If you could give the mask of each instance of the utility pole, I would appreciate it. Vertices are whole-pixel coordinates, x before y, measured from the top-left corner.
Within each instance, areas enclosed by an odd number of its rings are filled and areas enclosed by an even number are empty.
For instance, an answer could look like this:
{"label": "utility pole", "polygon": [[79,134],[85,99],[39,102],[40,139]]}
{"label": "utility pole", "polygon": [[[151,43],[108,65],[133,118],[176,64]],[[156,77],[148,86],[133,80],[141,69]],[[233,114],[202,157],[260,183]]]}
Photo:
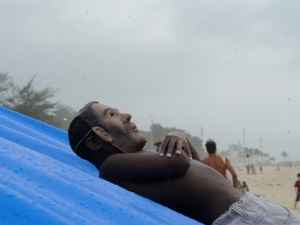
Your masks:
{"label": "utility pole", "polygon": [[246,130],[247,129],[243,128],[242,137],[243,135],[243,146],[245,149],[246,145]]}
{"label": "utility pole", "polygon": [[259,139],[259,146],[260,150],[263,150],[263,138],[261,136]]}

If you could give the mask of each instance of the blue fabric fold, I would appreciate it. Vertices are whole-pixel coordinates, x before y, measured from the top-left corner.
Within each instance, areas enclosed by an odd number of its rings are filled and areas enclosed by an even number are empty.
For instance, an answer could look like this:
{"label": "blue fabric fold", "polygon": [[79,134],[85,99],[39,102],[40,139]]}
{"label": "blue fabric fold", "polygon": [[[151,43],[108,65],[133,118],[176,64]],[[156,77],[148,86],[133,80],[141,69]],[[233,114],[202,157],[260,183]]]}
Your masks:
{"label": "blue fabric fold", "polygon": [[199,223],[178,213],[99,178],[96,169],[87,162],[78,158],[69,148],[66,132],[39,121],[10,110],[0,106],[0,225],[19,225],[23,224],[54,225],[62,224],[79,225],[154,225],[162,224],[171,225],[195,225]]}

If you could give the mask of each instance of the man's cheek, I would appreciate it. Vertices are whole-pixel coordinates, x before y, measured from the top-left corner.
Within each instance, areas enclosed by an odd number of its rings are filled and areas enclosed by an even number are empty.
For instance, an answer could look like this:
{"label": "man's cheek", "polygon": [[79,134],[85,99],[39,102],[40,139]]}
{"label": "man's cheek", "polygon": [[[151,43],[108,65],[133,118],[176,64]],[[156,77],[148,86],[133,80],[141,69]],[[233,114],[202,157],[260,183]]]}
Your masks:
{"label": "man's cheek", "polygon": [[126,129],[123,128],[125,127],[123,127],[118,124],[113,124],[115,125],[111,127],[112,132],[118,135],[123,135],[127,133]]}
{"label": "man's cheek", "polygon": [[119,123],[121,122],[115,119],[111,119],[108,125],[108,129],[109,128],[113,130],[120,130],[122,127],[121,123]]}

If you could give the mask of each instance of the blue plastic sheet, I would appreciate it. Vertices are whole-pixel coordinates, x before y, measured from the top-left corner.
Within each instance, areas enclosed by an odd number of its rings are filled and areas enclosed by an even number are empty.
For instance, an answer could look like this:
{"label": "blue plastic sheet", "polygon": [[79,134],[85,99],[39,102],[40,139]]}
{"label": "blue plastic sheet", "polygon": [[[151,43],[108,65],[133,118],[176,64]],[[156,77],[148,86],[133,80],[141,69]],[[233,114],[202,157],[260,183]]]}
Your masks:
{"label": "blue plastic sheet", "polygon": [[177,225],[195,225],[199,223],[180,214],[110,183],[98,178],[98,173],[94,167],[87,162],[78,158],[70,149],[68,145],[67,135],[64,131],[50,126],[44,123],[4,108],[0,106],[0,225],[19,225],[23,224],[50,225],[66,224],[75,225],[80,224],[92,225],[107,225],[156,225],[160,224]]}

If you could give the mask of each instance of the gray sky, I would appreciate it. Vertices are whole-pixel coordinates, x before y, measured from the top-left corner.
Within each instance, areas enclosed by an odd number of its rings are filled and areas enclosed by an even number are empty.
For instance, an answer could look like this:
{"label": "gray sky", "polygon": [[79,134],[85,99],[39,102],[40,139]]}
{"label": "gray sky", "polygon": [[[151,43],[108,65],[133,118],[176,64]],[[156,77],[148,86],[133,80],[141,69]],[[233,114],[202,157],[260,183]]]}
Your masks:
{"label": "gray sky", "polygon": [[242,140],[242,129],[246,127],[246,143],[255,148],[259,143],[259,137],[263,137],[265,151],[278,156],[281,151],[286,150],[292,158],[300,158],[300,117],[300,25],[300,1],[296,0],[285,1],[273,0],[229,0],[225,1],[207,0],[191,0],[187,2],[176,0],[99,0],[53,0],[49,1],[31,0],[0,0],[0,71],[8,73],[21,83],[27,81],[32,75],[37,74],[37,84],[41,87],[49,86],[60,89],[57,95],[59,100],[77,109],[88,101],[97,99],[103,102],[132,113],[137,123],[144,129],[148,128],[151,120],[160,122],[164,125],[183,128],[198,136],[203,126],[205,138],[215,138],[222,148],[226,148],[228,144]]}

